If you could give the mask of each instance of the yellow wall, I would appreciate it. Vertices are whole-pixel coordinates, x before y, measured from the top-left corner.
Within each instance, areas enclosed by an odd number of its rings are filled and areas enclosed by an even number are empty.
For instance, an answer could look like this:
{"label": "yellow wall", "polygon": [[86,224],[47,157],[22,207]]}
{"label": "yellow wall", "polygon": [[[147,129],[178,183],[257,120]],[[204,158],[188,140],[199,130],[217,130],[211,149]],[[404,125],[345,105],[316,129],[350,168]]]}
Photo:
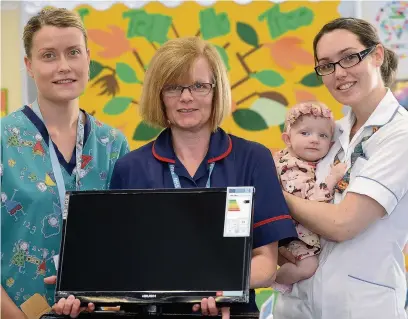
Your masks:
{"label": "yellow wall", "polygon": [[4,88],[8,89],[8,112],[11,112],[18,108],[22,105],[22,80],[21,78],[24,70],[22,70],[21,51],[21,46],[20,17],[20,10],[18,4],[15,9],[9,10],[1,10],[1,64],[0,68],[1,72],[1,88]]}

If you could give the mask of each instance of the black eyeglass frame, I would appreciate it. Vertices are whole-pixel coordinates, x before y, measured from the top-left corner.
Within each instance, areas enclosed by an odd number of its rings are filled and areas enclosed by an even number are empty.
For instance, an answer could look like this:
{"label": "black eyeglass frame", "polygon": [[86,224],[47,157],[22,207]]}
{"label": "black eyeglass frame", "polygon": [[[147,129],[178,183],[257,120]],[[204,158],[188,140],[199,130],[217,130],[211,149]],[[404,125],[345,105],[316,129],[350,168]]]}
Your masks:
{"label": "black eyeglass frame", "polygon": [[[368,56],[377,46],[377,44],[374,45],[361,51],[360,52],[351,54],[343,58],[336,62],[332,62],[320,65],[317,65],[314,69],[317,75],[320,76],[326,76],[331,74],[335,72],[336,66],[337,64],[344,69],[347,69],[353,67],[358,64]],[[358,58],[358,62],[350,66],[345,67],[341,64],[344,60],[349,58],[353,56],[357,56]],[[319,68],[325,66],[329,66],[327,65],[332,65],[333,67],[333,71],[329,73],[325,74],[321,74],[318,70]]]}

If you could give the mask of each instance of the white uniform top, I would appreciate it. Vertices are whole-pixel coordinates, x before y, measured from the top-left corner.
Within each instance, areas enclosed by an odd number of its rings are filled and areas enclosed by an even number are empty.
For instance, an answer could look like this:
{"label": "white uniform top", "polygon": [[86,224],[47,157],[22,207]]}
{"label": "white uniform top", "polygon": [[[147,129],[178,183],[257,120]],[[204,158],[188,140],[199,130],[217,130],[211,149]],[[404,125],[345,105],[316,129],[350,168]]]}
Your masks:
{"label": "white uniform top", "polygon": [[353,239],[339,243],[322,239],[322,250],[319,256],[319,266],[314,277],[294,285],[292,293],[279,296],[274,313],[274,319],[408,319],[404,309],[407,287],[405,277],[405,269],[403,249],[408,240],[408,113],[398,102],[389,90],[386,95],[364,125],[349,143],[349,134],[355,119],[354,113],[350,112],[336,124],[335,143],[329,153],[317,167],[317,180],[324,180],[337,153],[341,161],[350,164],[354,147],[377,126],[382,127],[363,144],[364,157],[358,158],[351,171],[349,187],[342,194],[335,194],[334,203],[339,203],[349,191],[371,197],[384,207],[387,213],[385,217],[377,221]]}

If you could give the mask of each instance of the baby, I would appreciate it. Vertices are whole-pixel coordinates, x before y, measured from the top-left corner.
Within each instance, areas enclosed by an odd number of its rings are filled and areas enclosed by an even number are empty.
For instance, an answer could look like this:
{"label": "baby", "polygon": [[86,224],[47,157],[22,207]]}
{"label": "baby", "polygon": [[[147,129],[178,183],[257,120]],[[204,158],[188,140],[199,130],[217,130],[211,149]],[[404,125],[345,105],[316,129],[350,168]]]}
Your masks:
{"label": "baby", "polygon": [[[341,163],[332,167],[329,175],[323,183],[316,183],[315,169],[318,162],[325,157],[331,147],[335,124],[332,113],[324,104],[317,102],[307,102],[296,105],[288,111],[282,136],[286,148],[273,156],[283,190],[294,195],[305,199],[323,201],[331,201],[336,184],[342,179],[346,170],[345,164]],[[284,246],[296,257],[296,264],[292,263],[280,256],[280,267],[277,272],[276,281],[271,287],[284,293],[291,290],[292,284],[311,277],[315,272],[318,266],[318,255],[320,251],[320,241],[318,235],[314,233],[295,221],[298,236],[298,240],[293,240]]]}

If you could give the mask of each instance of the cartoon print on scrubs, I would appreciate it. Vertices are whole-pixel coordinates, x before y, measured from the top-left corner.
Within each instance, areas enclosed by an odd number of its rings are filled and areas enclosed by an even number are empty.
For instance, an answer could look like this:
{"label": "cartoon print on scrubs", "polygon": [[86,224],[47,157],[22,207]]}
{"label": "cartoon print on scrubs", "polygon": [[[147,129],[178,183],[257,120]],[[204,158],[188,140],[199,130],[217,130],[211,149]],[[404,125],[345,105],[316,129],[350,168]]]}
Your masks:
{"label": "cartoon print on scrubs", "polygon": [[42,226],[41,228],[41,232],[45,238],[47,238],[60,234],[61,229],[62,225],[61,213],[61,209],[57,204],[53,203],[53,208],[54,212],[51,214],[47,215],[43,218],[41,222]]}
{"label": "cartoon print on scrubs", "polygon": [[112,145],[116,138],[115,133],[109,132],[109,134],[101,137],[97,140],[103,145],[106,146],[106,151],[109,152],[111,151]]}
{"label": "cartoon print on scrubs", "polygon": [[[92,156],[88,155],[82,155],[81,158],[81,166],[79,174],[80,179],[84,178],[93,168],[92,166],[87,167],[91,160],[92,160]],[[76,166],[73,170],[73,175],[77,174],[77,168]],[[81,180],[79,182],[81,186]]]}
{"label": "cartoon print on scrubs", "polygon": [[44,179],[42,179],[34,172],[30,171],[29,172],[27,167],[25,165],[20,171],[20,181],[24,181],[25,177],[29,182],[35,183],[36,186],[39,191],[42,192],[48,191],[53,194],[56,194],[57,190],[56,187],[56,183],[54,175],[52,171],[45,172],[44,177]]}
{"label": "cartoon print on scrubs", "polygon": [[[39,275],[45,276],[47,268],[45,263],[49,260],[54,257],[55,251],[52,252],[51,257],[47,258],[50,252],[46,249],[39,249],[38,252],[41,256],[41,258],[36,257],[33,253],[30,254],[30,244],[21,240],[14,244],[13,254],[14,253],[10,262],[10,266],[11,265],[17,266],[20,273],[25,273],[26,264],[32,264],[36,267],[35,275],[33,279],[37,279]],[[37,251],[36,247],[33,247],[32,250]],[[13,282],[14,285],[14,279]],[[6,282],[7,287],[8,286]]]}
{"label": "cartoon print on scrubs", "polygon": [[13,159],[9,159],[8,161],[8,165],[11,167],[14,167],[16,163],[17,162]]}
{"label": "cartoon print on scrubs", "polygon": [[47,249],[43,249],[42,252],[42,258],[41,260],[37,259],[35,259],[35,264],[38,265],[36,273],[36,276],[32,279],[36,279],[39,275],[45,276],[45,275],[47,271],[47,261],[53,258],[54,254],[52,254],[48,259],[47,256],[49,255],[49,251]]}
{"label": "cartoon print on scrubs", "polygon": [[40,156],[45,162],[45,156],[46,154],[45,149],[43,145],[43,139],[41,135],[41,134],[36,133],[35,136],[36,141],[34,146],[32,150],[33,156]]}
{"label": "cartoon print on scrubs", "polygon": [[[343,193],[348,186],[350,181],[350,176],[352,168],[355,162],[356,162],[359,157],[366,158],[366,157],[363,150],[363,143],[367,141],[372,135],[380,129],[380,127],[376,126],[372,128],[371,133],[367,136],[362,139],[355,147],[352,154],[351,155],[351,163],[350,167],[345,174],[342,180],[339,181],[335,187],[335,191],[341,194]],[[339,158],[339,154],[344,150],[340,149],[336,156],[334,161],[334,165],[336,165],[340,162]]]}
{"label": "cartoon print on scrubs", "polygon": [[[14,298],[15,302],[16,302],[20,300],[20,298],[24,292],[24,288],[20,288],[18,292],[17,292],[15,297]],[[23,298],[22,302],[23,302],[29,298],[31,296],[27,295],[24,295]]]}
{"label": "cartoon print on scrubs", "polygon": [[[45,277],[47,273],[47,262],[53,258],[55,254],[55,251],[49,252],[48,249],[43,248],[37,249],[36,246],[32,246],[31,243],[26,242],[21,239],[14,244],[13,253],[10,263],[10,267],[16,267],[19,273],[24,275],[33,273],[33,277],[32,280],[36,280],[40,276]],[[27,288],[18,288],[14,298],[15,302],[19,301],[22,294]],[[11,288],[15,284],[15,280],[13,277],[9,277],[6,281],[5,287]],[[26,293],[23,297],[21,303],[30,298],[30,294]],[[27,272],[26,269],[30,269],[30,272]]]}
{"label": "cartoon print on scrubs", "polygon": [[28,255],[28,251],[29,245],[27,242],[20,241],[14,245],[13,252],[14,254],[10,262],[10,265],[14,265],[18,267],[19,271],[19,272],[24,273],[25,266],[25,262]]}
{"label": "cartoon print on scrubs", "polygon": [[98,139],[98,143],[99,142],[106,147],[106,153],[111,161],[116,159],[120,150],[116,147],[115,148],[114,143],[116,140],[118,131],[114,129],[111,129],[108,135],[103,136]]}
{"label": "cartoon print on scrubs", "polygon": [[[6,291],[18,306],[35,293],[45,296],[51,305],[54,301],[54,285],[44,285],[43,278],[56,273],[53,257],[59,253],[62,225],[61,204],[49,153],[48,142],[49,138],[42,123],[30,108],[25,107],[1,119],[2,120],[1,141],[1,211],[2,234],[1,251],[1,282]],[[80,186],[82,190],[108,189],[111,175],[117,159],[129,151],[127,142],[122,134],[114,129],[97,121],[87,113],[86,134],[82,157]],[[76,169],[74,164],[61,162],[61,168],[66,190],[76,190],[75,176]],[[100,140],[107,136],[110,143],[103,144]]]}
{"label": "cartoon print on scrubs", "polygon": [[25,215],[23,208],[23,207],[20,202],[17,202],[13,200],[14,197],[17,191],[15,188],[12,196],[9,200],[7,194],[3,192],[1,194],[1,203],[2,203],[1,207],[3,207],[4,206],[9,214],[9,215],[14,217],[16,221],[18,220],[17,215],[18,212],[21,212],[23,216],[24,215]]}
{"label": "cartoon print on scrubs", "polygon": [[9,287],[13,286],[14,284],[14,279],[10,277],[10,279],[9,277],[6,281],[6,286]]}
{"label": "cartoon print on scrubs", "polygon": [[23,154],[22,149],[24,147],[32,147],[34,144],[34,142],[22,139],[20,133],[20,129],[16,127],[13,127],[7,126],[3,133],[7,138],[7,142],[6,140],[7,149],[9,147],[13,147],[17,148],[18,152],[18,153]]}

